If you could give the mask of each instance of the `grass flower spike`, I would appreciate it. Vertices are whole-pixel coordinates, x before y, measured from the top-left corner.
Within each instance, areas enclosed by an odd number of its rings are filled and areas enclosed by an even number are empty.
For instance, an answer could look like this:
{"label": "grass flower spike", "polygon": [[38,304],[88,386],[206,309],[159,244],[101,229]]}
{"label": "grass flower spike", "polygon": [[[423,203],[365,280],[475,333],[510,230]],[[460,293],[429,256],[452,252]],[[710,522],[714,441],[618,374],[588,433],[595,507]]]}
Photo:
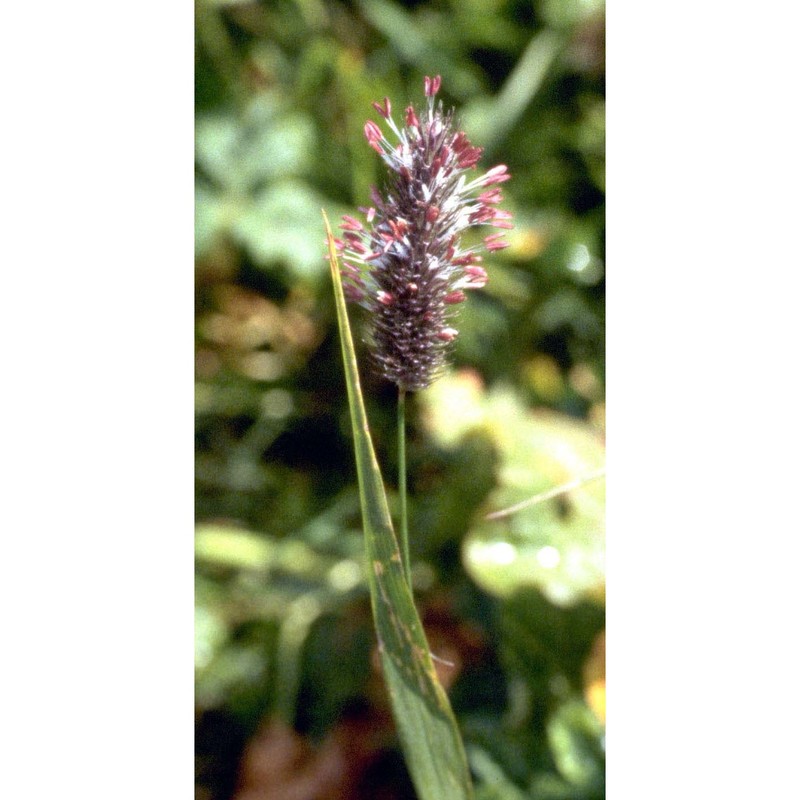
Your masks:
{"label": "grass flower spike", "polygon": [[[373,187],[371,206],[360,209],[364,217],[343,216],[341,238],[334,238],[324,213],[358,472],[370,596],[385,677],[402,746],[420,800],[475,800],[465,748],[448,697],[438,678],[414,599],[410,549],[406,456],[406,395],[429,385],[441,370],[458,332],[455,326],[456,311],[471,289],[480,289],[488,283],[481,252],[504,249],[503,229],[512,228],[510,213],[497,209],[503,198],[499,185],[510,178],[505,164],[496,166],[478,177],[470,176],[482,153],[454,123],[453,113],[435,101],[442,79],[425,77],[426,108],[419,111],[408,105],[398,128],[389,98],[373,105],[383,124],[369,119],[363,128],[367,144],[380,155],[390,174],[383,194]],[[388,501],[368,429],[345,298],[366,309],[367,343],[381,375],[397,385],[397,537],[392,524]],[[469,228],[481,225],[495,227],[477,246],[464,245],[461,235]],[[392,132],[392,143],[384,135],[386,126]]]}
{"label": "grass flower spike", "polygon": [[445,112],[435,98],[441,84],[440,76],[423,80],[427,106],[420,114],[410,105],[405,110],[401,129],[394,120],[390,99],[372,105],[397,139],[393,145],[374,121],[367,121],[363,129],[368,145],[379,154],[391,173],[384,195],[372,188],[372,206],[362,209],[365,222],[348,215],[343,217],[341,238],[336,239],[346,298],[367,309],[367,343],[381,374],[404,393],[428,387],[445,364],[449,348],[459,332],[453,327],[456,307],[466,299],[466,291],[485,287],[488,277],[482,265],[481,250],[494,251],[507,247],[502,231],[485,236],[480,247],[462,248],[461,235],[472,226],[485,225],[500,229],[512,229],[511,214],[496,207],[503,201],[499,185],[511,177],[503,164],[470,181],[467,173],[475,167],[483,150],[470,144],[465,133],[457,129],[452,111]]}

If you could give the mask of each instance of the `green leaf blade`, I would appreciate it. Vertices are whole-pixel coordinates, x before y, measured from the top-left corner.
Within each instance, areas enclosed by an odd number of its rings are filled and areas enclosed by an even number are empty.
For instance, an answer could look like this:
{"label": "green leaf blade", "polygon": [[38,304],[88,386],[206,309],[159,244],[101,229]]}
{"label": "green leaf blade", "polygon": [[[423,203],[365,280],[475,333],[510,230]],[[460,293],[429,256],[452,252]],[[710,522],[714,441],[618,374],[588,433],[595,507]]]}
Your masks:
{"label": "green leaf blade", "polygon": [[422,625],[404,576],[399,547],[393,530],[382,479],[369,432],[333,237],[327,217],[323,210],[326,231],[352,423],[364,529],[368,577],[372,607],[384,673],[401,742],[419,800],[473,800],[473,790],[462,740],[446,693],[438,680]]}

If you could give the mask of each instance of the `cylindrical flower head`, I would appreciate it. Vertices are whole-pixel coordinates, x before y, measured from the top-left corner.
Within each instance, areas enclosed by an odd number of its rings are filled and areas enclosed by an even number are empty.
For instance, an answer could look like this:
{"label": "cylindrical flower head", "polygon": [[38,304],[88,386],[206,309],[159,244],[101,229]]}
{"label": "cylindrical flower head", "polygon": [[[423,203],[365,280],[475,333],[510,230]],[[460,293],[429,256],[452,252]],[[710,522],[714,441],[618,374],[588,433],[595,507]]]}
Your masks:
{"label": "cylindrical flower head", "polygon": [[342,219],[342,238],[337,240],[346,297],[367,309],[367,342],[381,374],[404,390],[419,390],[429,385],[446,363],[448,351],[458,332],[452,325],[455,310],[466,297],[463,291],[483,287],[488,279],[479,250],[495,251],[507,246],[500,233],[488,235],[481,246],[462,249],[461,236],[466,229],[483,224],[502,229],[511,228],[510,213],[495,208],[503,197],[497,185],[511,178],[504,164],[494,167],[480,177],[467,182],[467,171],[474,168],[483,150],[471,145],[464,132],[455,129],[452,111],[446,112],[434,101],[442,80],[439,76],[424,79],[427,108],[420,114],[410,105],[403,114],[405,125],[399,129],[391,115],[390,99],[373,105],[399,141],[391,145],[376,122],[367,121],[364,130],[368,145],[381,155],[391,175],[384,195],[372,189],[372,207],[360,209],[366,216],[366,225],[348,214]]}

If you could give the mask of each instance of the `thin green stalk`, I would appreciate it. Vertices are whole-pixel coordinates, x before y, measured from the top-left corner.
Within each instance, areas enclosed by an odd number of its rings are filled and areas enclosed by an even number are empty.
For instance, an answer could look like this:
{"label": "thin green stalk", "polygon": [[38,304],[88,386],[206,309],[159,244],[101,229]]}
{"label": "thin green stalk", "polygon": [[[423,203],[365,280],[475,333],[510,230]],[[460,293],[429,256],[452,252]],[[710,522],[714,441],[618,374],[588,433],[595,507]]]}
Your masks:
{"label": "thin green stalk", "polygon": [[412,588],[411,577],[409,540],[408,531],[407,490],[406,449],[405,418],[406,393],[405,389],[400,387],[398,397],[398,485],[400,505],[400,516],[399,535],[404,574],[410,590]]}

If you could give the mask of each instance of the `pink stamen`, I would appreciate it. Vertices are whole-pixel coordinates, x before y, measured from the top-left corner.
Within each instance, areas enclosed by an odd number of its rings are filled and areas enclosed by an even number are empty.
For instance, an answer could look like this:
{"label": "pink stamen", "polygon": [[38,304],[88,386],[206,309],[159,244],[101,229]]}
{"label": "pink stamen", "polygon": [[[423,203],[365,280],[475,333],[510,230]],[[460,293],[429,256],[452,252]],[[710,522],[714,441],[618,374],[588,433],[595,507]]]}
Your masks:
{"label": "pink stamen", "polygon": [[481,206],[475,211],[471,213],[467,220],[471,223],[481,223],[493,218],[493,209],[491,209],[486,206]]}
{"label": "pink stamen", "polygon": [[441,340],[448,342],[452,341],[458,334],[458,330],[451,328],[444,328],[437,333],[437,337]]}
{"label": "pink stamen", "polygon": [[495,251],[503,249],[509,247],[508,241],[494,240],[490,242],[486,242],[486,249],[489,251]]}
{"label": "pink stamen", "polygon": [[420,125],[419,121],[416,115],[413,107],[409,105],[405,111],[405,122],[408,127],[413,127],[419,129]]}
{"label": "pink stamen", "polygon": [[488,185],[494,183],[501,183],[511,179],[512,176],[509,174],[504,174],[491,179],[488,181],[484,181],[484,185]]}
{"label": "pink stamen", "polygon": [[431,78],[425,75],[424,82],[424,92],[426,97],[432,97],[436,95],[441,85],[441,76],[437,75],[435,78]]}
{"label": "pink stamen", "polygon": [[490,169],[481,180],[482,185],[489,185],[504,182],[510,179],[511,175],[507,171],[507,166],[502,164]]}
{"label": "pink stamen", "polygon": [[377,102],[372,103],[373,108],[382,116],[387,120],[391,115],[391,103],[389,98],[385,96],[384,101],[384,106]]}
{"label": "pink stamen", "polygon": [[408,223],[402,219],[395,220],[389,220],[387,221],[396,239],[401,239],[408,229]]}
{"label": "pink stamen", "polygon": [[350,283],[343,283],[343,290],[347,300],[358,303],[364,300],[365,296],[364,292],[354,285]]}
{"label": "pink stamen", "polygon": [[362,223],[353,217],[349,215],[344,215],[343,217],[344,223],[339,227],[345,230],[356,231],[362,231],[363,227]]}
{"label": "pink stamen", "polygon": [[483,268],[474,266],[465,268],[465,273],[467,276],[467,284],[468,288],[481,288],[487,284],[488,280],[488,274]]}
{"label": "pink stamen", "polygon": [[499,164],[492,168],[487,171],[484,177],[489,178],[502,174],[507,173],[507,166],[503,164]]}
{"label": "pink stamen", "polygon": [[381,290],[377,292],[376,297],[378,301],[385,306],[390,306],[395,301],[392,295],[385,291]]}
{"label": "pink stamen", "polygon": [[468,147],[459,155],[458,163],[460,167],[466,169],[474,166],[478,162],[483,151],[483,149],[479,147]]}
{"label": "pink stamen", "polygon": [[502,202],[502,194],[500,188],[494,188],[494,189],[487,191],[478,196],[479,201],[485,204],[496,204]]}
{"label": "pink stamen", "polygon": [[365,286],[364,280],[362,278],[359,274],[348,271],[342,270],[342,275],[343,279],[349,281],[363,289]]}
{"label": "pink stamen", "polygon": [[371,120],[365,123],[364,130],[365,136],[368,142],[369,146],[373,148],[377,152],[382,155],[383,151],[380,142],[383,137],[379,127]]}
{"label": "pink stamen", "polygon": [[456,304],[462,302],[467,298],[463,291],[457,290],[450,293],[444,297],[444,303],[449,304]]}

